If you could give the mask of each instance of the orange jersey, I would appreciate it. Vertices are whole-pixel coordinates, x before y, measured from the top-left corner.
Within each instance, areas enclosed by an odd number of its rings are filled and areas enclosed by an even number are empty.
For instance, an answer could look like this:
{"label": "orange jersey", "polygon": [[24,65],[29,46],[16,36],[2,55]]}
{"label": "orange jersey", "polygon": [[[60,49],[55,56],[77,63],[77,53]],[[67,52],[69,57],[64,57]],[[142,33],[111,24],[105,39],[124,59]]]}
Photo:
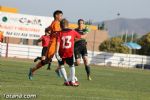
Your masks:
{"label": "orange jersey", "polygon": [[61,30],[60,23],[60,21],[54,20],[50,26],[48,28],[51,30],[50,41],[47,53],[47,57],[49,58],[53,58],[54,55],[56,50],[57,44],[57,36]]}
{"label": "orange jersey", "polygon": [[61,31],[60,22],[61,21],[54,20],[50,26],[49,27],[52,32],[53,34],[53,32],[57,32]]}
{"label": "orange jersey", "polygon": [[0,31],[0,42],[4,41],[3,40],[3,32]]}

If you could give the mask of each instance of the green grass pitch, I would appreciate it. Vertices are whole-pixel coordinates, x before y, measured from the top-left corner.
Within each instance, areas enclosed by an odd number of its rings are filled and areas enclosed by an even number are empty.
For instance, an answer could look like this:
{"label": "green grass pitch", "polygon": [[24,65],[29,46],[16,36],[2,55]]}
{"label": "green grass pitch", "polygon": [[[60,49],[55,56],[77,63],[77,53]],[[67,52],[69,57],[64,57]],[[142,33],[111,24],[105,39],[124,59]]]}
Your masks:
{"label": "green grass pitch", "polygon": [[[17,99],[8,99],[4,98],[4,94],[36,94],[37,96],[36,98],[27,100],[150,100],[150,70],[133,69],[113,68],[109,67],[91,66],[92,72],[92,81],[88,81],[86,77],[86,74],[83,65],[76,67],[76,75],[79,79],[80,85],[79,87],[67,87],[62,85],[63,83],[63,79],[58,77],[57,76],[54,71],[56,67],[56,63],[52,64],[52,70],[48,71],[46,70],[46,66],[36,72],[33,80],[32,81],[28,80],[27,74],[29,69],[32,65],[32,61],[15,59],[8,59],[0,58],[0,100],[19,100]],[[66,66],[68,72],[68,66]],[[20,99],[23,100],[25,99]]]}

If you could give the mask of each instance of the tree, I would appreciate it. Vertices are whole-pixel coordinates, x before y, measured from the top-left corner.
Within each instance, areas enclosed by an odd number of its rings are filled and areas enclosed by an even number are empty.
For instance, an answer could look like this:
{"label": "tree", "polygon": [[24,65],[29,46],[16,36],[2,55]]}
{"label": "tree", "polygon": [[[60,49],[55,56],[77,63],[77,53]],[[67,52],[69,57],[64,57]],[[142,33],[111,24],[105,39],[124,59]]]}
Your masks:
{"label": "tree", "polygon": [[103,22],[100,24],[98,24],[98,30],[105,30],[106,28],[105,27],[105,23]]}
{"label": "tree", "polygon": [[98,30],[102,30],[100,29],[101,25],[99,23],[97,26]]}
{"label": "tree", "polygon": [[143,47],[139,50],[137,50],[137,53],[141,55],[146,55],[150,56],[150,32],[140,38],[137,42],[139,42],[137,43]]}
{"label": "tree", "polygon": [[112,38],[107,40],[100,44],[99,49],[101,51],[109,52],[114,53],[126,53],[126,54],[130,52],[129,48],[122,45],[124,42],[120,37],[114,37]]}
{"label": "tree", "polygon": [[[123,38],[121,39],[125,42],[130,42],[131,41],[136,42],[137,41],[139,37],[137,33],[134,33],[132,37],[132,34],[126,34],[128,35],[124,34],[122,36],[118,36],[121,38]],[[133,41],[132,39],[133,37]]]}
{"label": "tree", "polygon": [[89,20],[84,23],[87,25],[92,25],[92,20]]}

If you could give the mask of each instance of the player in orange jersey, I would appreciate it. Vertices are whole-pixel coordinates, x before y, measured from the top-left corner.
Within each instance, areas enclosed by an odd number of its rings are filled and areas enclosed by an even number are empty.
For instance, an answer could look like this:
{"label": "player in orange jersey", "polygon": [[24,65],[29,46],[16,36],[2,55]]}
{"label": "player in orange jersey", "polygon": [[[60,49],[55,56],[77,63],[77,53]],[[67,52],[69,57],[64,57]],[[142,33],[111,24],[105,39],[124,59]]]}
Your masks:
{"label": "player in orange jersey", "polygon": [[[50,26],[49,25],[48,30],[52,31],[51,32],[50,37],[50,41],[46,55],[46,56],[45,60],[41,60],[35,67],[31,68],[30,69],[28,77],[29,75],[29,79],[32,79],[33,75],[33,74],[36,70],[40,68],[49,62],[53,57],[56,51],[57,39],[58,36],[60,31],[61,31],[60,24],[60,22],[62,18],[63,12],[59,10],[56,10],[53,14],[54,20]],[[56,71],[58,74],[59,72],[59,66]]]}

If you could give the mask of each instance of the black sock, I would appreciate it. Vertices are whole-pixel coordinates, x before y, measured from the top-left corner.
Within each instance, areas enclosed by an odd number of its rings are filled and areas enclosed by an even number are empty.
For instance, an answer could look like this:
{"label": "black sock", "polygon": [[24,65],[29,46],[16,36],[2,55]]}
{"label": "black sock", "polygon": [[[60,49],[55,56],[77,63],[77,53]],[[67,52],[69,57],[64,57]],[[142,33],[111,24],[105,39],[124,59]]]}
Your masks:
{"label": "black sock", "polygon": [[38,62],[36,61],[41,60],[41,57],[38,57],[34,59],[34,62]]}
{"label": "black sock", "polygon": [[51,66],[51,64],[52,60],[50,60],[48,64],[48,67],[46,68],[50,68]]}
{"label": "black sock", "polygon": [[49,69],[51,67],[51,63],[49,63],[48,66]]}
{"label": "black sock", "polygon": [[41,57],[37,57],[38,60],[41,60],[43,58]]}
{"label": "black sock", "polygon": [[90,66],[86,65],[85,68],[87,75],[88,76],[89,76],[91,71],[90,70]]}

